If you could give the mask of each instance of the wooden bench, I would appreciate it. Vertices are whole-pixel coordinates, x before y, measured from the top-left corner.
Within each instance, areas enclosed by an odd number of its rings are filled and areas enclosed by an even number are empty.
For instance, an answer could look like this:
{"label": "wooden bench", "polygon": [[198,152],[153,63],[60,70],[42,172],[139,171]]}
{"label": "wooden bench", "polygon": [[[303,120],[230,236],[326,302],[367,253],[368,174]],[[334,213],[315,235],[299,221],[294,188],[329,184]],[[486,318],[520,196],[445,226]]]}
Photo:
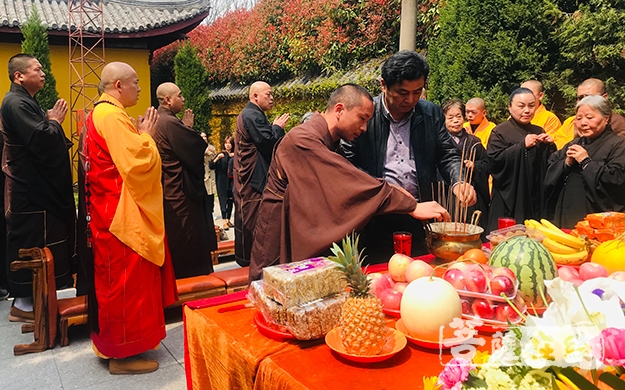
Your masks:
{"label": "wooden bench", "polygon": [[218,241],[218,246],[216,250],[211,252],[212,261],[213,265],[217,265],[218,263],[219,256],[224,255],[234,254],[234,240],[228,240],[226,241]]}
{"label": "wooden bench", "polygon": [[228,294],[244,290],[248,288],[249,267],[240,268],[224,271],[216,272],[211,275],[221,279],[225,283],[226,289],[226,293]]}

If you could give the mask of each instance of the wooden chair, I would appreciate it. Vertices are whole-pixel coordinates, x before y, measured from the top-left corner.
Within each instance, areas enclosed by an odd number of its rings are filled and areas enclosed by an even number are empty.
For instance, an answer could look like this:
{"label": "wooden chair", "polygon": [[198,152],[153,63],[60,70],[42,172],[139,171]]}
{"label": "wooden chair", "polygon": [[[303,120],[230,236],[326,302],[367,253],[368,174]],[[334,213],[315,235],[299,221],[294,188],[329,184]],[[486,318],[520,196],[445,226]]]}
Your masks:
{"label": "wooden chair", "polygon": [[18,344],[14,346],[14,355],[17,356],[29,353],[40,352],[54,347],[56,343],[57,321],[57,309],[56,288],[54,272],[54,266],[52,254],[48,248],[31,248],[29,249],[20,249],[18,253],[20,259],[11,263],[10,269],[14,271],[26,269],[32,270],[33,274],[33,290],[34,324],[26,324],[22,325],[22,333],[34,332],[34,342],[30,344]]}
{"label": "wooden chair", "polygon": [[234,240],[229,240],[221,241],[220,231],[219,226],[215,226],[215,232],[217,237],[217,241],[218,247],[216,250],[211,252],[212,264],[217,265],[219,261],[219,255],[225,255],[234,254]]}

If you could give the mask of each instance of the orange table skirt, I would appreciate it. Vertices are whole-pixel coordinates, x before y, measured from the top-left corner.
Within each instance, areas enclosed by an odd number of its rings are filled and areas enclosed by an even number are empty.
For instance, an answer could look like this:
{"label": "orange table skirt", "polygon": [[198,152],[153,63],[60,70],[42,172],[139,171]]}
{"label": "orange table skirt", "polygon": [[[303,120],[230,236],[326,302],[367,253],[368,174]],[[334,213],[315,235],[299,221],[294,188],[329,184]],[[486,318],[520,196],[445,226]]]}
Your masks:
{"label": "orange table skirt", "polygon": [[[240,390],[333,389],[396,389],[400,388],[423,389],[423,376],[437,376],[452,356],[448,351],[439,356],[439,351],[428,350],[414,345],[409,341],[406,348],[388,360],[371,364],[355,363],[347,360],[332,352],[323,340],[279,342],[265,337],[258,330],[253,320],[255,309],[251,308],[219,313],[219,308],[245,303],[245,292],[192,302],[184,306],[185,345],[185,364],[188,389]],[[487,344],[477,349],[490,351],[492,337],[482,336]],[[395,319],[388,317],[388,325],[394,327]]]}

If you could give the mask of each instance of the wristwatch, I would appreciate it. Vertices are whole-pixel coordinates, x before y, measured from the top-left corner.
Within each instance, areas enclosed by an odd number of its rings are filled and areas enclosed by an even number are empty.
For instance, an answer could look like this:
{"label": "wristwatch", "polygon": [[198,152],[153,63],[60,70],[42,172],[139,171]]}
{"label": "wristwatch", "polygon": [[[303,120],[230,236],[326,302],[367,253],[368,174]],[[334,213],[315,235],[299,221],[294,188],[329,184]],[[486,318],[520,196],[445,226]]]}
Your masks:
{"label": "wristwatch", "polygon": [[592,161],[590,157],[586,157],[580,162],[580,166],[582,170],[584,170],[588,164]]}

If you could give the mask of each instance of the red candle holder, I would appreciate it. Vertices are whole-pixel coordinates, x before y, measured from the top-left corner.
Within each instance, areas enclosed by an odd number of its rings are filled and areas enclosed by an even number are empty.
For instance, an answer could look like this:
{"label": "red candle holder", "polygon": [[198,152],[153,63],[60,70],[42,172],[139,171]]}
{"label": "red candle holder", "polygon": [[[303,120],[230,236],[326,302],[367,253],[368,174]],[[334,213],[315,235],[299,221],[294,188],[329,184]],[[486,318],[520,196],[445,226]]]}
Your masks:
{"label": "red candle holder", "polygon": [[409,232],[395,232],[393,234],[394,252],[406,255],[411,257],[412,238],[412,234]]}
{"label": "red candle holder", "polygon": [[516,220],[515,218],[507,217],[500,217],[502,218],[498,218],[498,229],[502,229],[516,225]]}

